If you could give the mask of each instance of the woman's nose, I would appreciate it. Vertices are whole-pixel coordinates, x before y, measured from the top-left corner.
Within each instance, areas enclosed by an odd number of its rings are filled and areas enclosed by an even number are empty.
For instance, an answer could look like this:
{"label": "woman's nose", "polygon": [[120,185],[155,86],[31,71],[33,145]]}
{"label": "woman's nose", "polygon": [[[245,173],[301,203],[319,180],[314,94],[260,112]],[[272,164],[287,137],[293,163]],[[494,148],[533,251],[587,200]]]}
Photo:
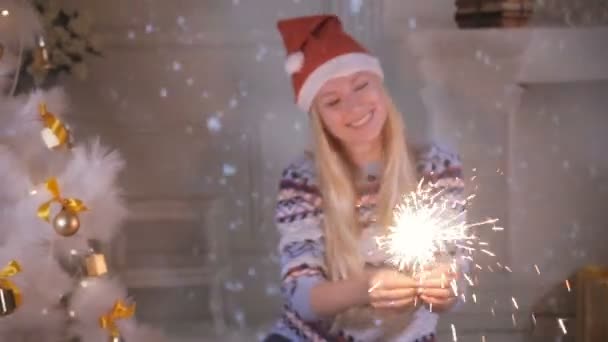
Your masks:
{"label": "woman's nose", "polygon": [[365,107],[361,97],[356,94],[352,94],[346,98],[344,102],[344,109],[349,113],[356,115],[358,115],[365,111]]}

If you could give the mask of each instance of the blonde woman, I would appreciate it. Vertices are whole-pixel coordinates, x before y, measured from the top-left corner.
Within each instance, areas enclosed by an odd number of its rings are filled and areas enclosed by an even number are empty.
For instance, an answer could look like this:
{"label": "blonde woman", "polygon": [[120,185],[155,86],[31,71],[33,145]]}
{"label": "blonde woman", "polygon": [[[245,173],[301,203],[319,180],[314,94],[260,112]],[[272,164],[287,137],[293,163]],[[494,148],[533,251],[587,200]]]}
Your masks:
{"label": "blonde woman", "polygon": [[374,244],[374,237],[383,233],[392,222],[392,212],[402,195],[414,189],[421,177],[445,187],[446,196],[459,196],[463,191],[459,158],[432,145],[417,151],[407,146],[401,114],[396,109],[383,84],[383,74],[379,61],[344,31],[338,18],[330,14],[295,18],[279,21],[278,26],[288,53],[286,68],[292,79],[298,107],[309,114],[314,138],[314,152],[301,155],[285,169],[282,175],[276,211],[276,220],[280,235],[281,275],[285,302],[283,315],[266,341],[434,341],[438,314],[453,307],[457,299],[451,288],[442,285],[458,276],[446,266],[438,266],[423,279],[415,279],[384,265],[387,257]]}

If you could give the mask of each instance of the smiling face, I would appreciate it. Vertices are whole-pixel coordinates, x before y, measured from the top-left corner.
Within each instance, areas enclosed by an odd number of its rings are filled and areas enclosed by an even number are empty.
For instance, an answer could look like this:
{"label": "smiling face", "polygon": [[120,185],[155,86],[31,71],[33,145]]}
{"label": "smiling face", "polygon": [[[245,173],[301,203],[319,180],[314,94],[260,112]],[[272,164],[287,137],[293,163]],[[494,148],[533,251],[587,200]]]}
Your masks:
{"label": "smiling face", "polygon": [[356,145],[374,144],[380,141],[382,129],[387,119],[387,108],[384,98],[384,92],[381,78],[371,72],[364,71],[328,80],[319,91],[314,100],[313,107],[330,134],[336,138],[346,147]]}

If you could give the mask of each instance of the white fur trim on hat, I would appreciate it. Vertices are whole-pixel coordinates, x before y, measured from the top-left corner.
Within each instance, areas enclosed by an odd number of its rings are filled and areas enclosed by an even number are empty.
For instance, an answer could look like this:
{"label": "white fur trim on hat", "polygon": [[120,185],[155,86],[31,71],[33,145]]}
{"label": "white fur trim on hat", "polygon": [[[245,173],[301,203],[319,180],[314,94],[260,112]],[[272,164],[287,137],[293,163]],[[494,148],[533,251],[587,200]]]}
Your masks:
{"label": "white fur trim on hat", "polygon": [[299,51],[297,51],[297,52],[289,54],[287,57],[285,64],[285,69],[286,71],[290,76],[300,71],[302,68],[304,61],[304,56],[303,52]]}
{"label": "white fur trim on hat", "polygon": [[317,68],[307,77],[298,94],[297,101],[298,107],[304,111],[309,112],[311,106],[314,98],[324,83],[333,78],[345,76],[362,71],[369,71],[374,73],[383,78],[384,76],[379,60],[375,57],[368,54],[359,52],[357,53],[350,53],[341,55],[329,60]]}

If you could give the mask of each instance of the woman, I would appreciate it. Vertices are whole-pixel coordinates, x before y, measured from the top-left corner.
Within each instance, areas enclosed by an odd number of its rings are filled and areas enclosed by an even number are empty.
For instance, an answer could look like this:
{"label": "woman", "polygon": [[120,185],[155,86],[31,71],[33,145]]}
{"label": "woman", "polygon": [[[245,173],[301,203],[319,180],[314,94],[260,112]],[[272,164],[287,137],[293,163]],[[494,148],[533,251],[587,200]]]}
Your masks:
{"label": "woman", "polygon": [[382,234],[392,222],[392,212],[403,194],[415,189],[420,178],[424,177],[443,187],[446,195],[459,196],[462,192],[459,158],[433,146],[416,152],[407,148],[401,115],[394,106],[383,85],[383,73],[379,62],[343,30],[338,17],[321,15],[288,19],[277,23],[288,53],[286,69],[291,76],[299,108],[310,114],[315,144],[313,153],[306,153],[288,166],[282,174],[276,212],[276,220],[280,235],[280,245],[282,285],[285,298],[284,312],[268,341],[434,341],[438,313],[449,309],[458,301],[450,287],[442,286],[458,276],[448,265],[439,265],[419,280],[384,265],[387,258],[374,242],[374,237]]}

